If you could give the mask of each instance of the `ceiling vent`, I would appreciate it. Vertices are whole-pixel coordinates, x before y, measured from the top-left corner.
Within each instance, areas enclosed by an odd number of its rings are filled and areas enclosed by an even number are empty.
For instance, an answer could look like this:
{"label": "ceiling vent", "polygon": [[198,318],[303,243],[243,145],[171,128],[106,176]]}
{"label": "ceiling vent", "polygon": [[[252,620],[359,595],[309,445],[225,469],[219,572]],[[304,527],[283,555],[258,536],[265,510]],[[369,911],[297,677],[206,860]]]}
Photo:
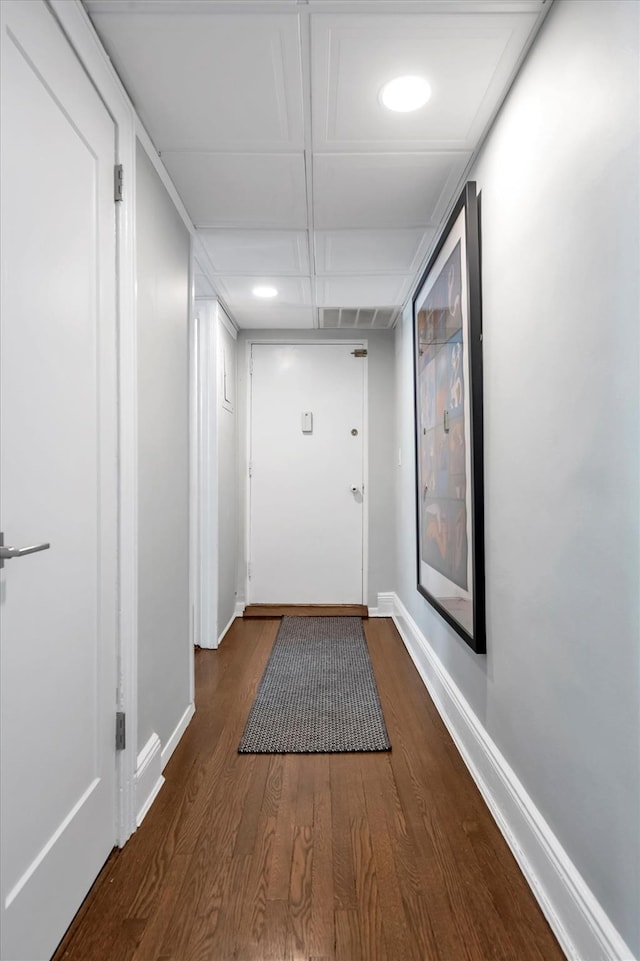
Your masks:
{"label": "ceiling vent", "polygon": [[394,326],[400,314],[400,308],[396,307],[386,308],[324,308],[319,310],[320,327],[330,329],[361,328],[374,329],[389,329]]}

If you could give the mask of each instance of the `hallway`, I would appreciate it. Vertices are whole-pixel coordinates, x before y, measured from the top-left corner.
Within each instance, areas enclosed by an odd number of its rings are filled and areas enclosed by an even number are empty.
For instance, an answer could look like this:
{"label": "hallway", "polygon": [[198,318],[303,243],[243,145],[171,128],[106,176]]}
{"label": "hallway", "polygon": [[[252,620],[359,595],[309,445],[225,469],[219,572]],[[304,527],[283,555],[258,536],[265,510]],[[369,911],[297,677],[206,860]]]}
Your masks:
{"label": "hallway", "polygon": [[[0,961],[244,961],[510,960],[640,961],[640,0],[0,0],[1,171],[0,440]],[[368,606],[367,627],[393,749],[387,756],[237,756],[238,741],[278,625],[237,620],[253,602],[337,603],[347,582],[350,601]],[[363,384],[353,408],[339,402],[334,371],[299,378],[300,392],[280,406],[291,357],[348,346],[347,382]],[[291,582],[260,586],[284,558],[307,582],[290,598]],[[420,103],[389,104],[387,93],[408,78],[428,97]],[[475,601],[474,646],[462,641],[460,590]],[[321,413],[326,398],[346,417],[337,429]],[[281,358],[268,375],[258,356],[278,349]],[[348,528],[350,567],[337,576]],[[460,198],[474,215],[450,222]]]}
{"label": "hallway", "polygon": [[559,961],[564,956],[439,717],[390,619],[369,619],[364,624],[392,746],[391,754],[240,756],[235,751],[277,631],[278,622],[236,620],[220,650],[196,652],[196,715],[165,771],[166,782],[142,826],[125,848],[111,856],[53,961],[295,961],[489,961]]}

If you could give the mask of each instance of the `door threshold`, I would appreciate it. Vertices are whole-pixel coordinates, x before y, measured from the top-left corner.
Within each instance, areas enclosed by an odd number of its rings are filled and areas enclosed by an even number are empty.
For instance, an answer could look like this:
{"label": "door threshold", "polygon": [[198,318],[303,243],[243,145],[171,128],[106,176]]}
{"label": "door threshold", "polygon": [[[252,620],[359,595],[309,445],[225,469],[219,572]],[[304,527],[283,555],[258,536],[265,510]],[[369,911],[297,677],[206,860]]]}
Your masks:
{"label": "door threshold", "polygon": [[330,605],[314,604],[310,605],[296,604],[250,604],[244,609],[243,619],[255,619],[278,618],[286,616],[312,617],[316,616],[333,617],[349,617],[368,618],[368,608],[364,605]]}

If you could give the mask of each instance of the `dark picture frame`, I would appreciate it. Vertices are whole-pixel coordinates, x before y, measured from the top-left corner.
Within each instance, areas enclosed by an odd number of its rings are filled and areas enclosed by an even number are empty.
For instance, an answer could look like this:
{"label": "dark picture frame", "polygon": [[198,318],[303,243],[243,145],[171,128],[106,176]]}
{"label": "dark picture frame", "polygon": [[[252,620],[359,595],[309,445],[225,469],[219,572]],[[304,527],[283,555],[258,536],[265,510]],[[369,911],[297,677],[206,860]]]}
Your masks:
{"label": "dark picture frame", "polygon": [[486,652],[484,534],[482,319],[480,276],[480,240],[479,205],[475,182],[468,182],[464,187],[430,257],[413,299],[415,434],[416,448],[417,583],[419,592],[477,654]]}

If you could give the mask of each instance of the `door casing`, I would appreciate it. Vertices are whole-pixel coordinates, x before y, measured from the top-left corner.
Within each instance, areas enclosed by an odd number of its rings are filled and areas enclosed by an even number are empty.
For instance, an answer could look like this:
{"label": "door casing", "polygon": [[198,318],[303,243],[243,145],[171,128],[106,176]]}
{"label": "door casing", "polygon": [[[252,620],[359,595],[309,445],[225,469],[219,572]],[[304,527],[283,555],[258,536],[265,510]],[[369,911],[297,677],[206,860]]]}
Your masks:
{"label": "door casing", "polygon": [[[138,490],[136,254],[135,192],[136,140],[142,144],[191,235],[194,248],[200,247],[187,213],[105,50],[99,41],[89,17],[79,0],[46,0],[117,127],[115,163],[124,167],[124,188],[122,201],[116,204],[116,271],[118,346],[118,478],[119,482],[118,539],[118,679],[115,709],[126,714],[126,747],[117,754],[117,843],[121,848],[137,828],[136,778],[138,757],[137,731],[138,727],[137,695],[138,685],[137,645],[138,623],[138,527],[137,506]],[[190,579],[190,610],[195,610],[196,573],[193,552]],[[191,419],[193,438],[195,382],[192,376],[190,388],[192,392]],[[191,699],[193,703],[193,647],[191,653]],[[192,365],[194,350],[192,322],[190,333]],[[196,496],[192,488],[192,511]]]}
{"label": "door casing", "polygon": [[[243,585],[244,597],[250,599],[250,587],[248,573],[248,563],[250,556],[250,515],[251,511],[249,474],[248,470],[251,454],[251,385],[250,368],[253,345],[310,346],[327,346],[331,345],[361,347],[368,351],[368,342],[367,338],[351,337],[344,339],[333,338],[329,339],[320,338],[306,339],[293,337],[252,337],[246,342],[244,363],[246,387],[245,394],[245,436],[243,473],[244,479],[243,491],[245,503],[244,516],[245,533],[244,540],[244,581]],[[368,592],[369,520],[369,476],[368,463],[369,415],[368,392],[368,358],[363,358],[364,369],[363,396],[363,509],[362,564],[363,603],[367,604]]]}
{"label": "door casing", "polygon": [[137,450],[138,446],[136,386],[137,368],[136,333],[135,184],[135,116],[131,103],[104,50],[98,41],[88,16],[80,4],[72,4],[62,0],[49,0],[49,5],[112,118],[116,128],[116,155],[113,162],[124,166],[124,199],[116,205],[116,275],[118,342],[117,349],[119,418],[118,423],[118,633],[117,643],[118,675],[115,710],[125,712],[127,733],[126,747],[117,754],[117,811],[116,840],[121,847],[136,829],[137,711]]}

